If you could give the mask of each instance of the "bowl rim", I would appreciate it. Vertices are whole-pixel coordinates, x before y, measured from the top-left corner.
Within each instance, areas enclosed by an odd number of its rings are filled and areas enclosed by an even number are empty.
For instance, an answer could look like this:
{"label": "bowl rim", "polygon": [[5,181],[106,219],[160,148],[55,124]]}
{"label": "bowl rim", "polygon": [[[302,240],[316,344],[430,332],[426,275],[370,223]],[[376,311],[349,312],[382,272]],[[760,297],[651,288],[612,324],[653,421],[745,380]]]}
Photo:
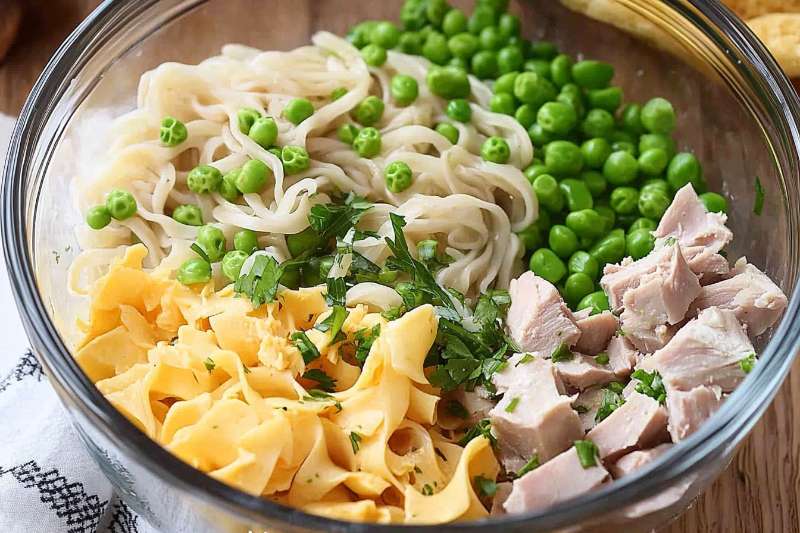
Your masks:
{"label": "bowl rim", "polygon": [[[720,448],[734,444],[752,428],[777,391],[791,365],[800,342],[800,328],[791,328],[800,314],[800,282],[796,285],[780,324],[750,376],[700,430],[639,471],[598,490],[558,504],[543,511],[497,517],[485,521],[429,526],[385,525],[352,523],[316,516],[239,491],[182,462],[136,428],[105,399],[78,366],[50,318],[36,282],[34,261],[29,246],[26,185],[30,178],[31,160],[42,132],[38,128],[48,120],[69,83],[68,71],[76,68],[76,58],[114,34],[111,28],[124,26],[159,0],[105,0],[61,45],[43,71],[26,102],[13,133],[3,173],[2,196],[2,231],[8,272],[22,320],[36,354],[65,405],[76,410],[123,453],[169,485],[179,488],[195,499],[221,507],[233,515],[257,521],[272,520],[324,530],[373,531],[465,531],[481,529],[488,525],[541,530],[565,526],[644,500],[694,470]],[[688,20],[716,45],[728,48],[723,35],[738,41],[730,52],[745,58],[733,67],[749,79],[755,80],[772,100],[770,107],[779,111],[779,124],[792,143],[791,156],[796,167],[800,159],[800,131],[800,101],[790,82],[763,45],[739,18],[719,3],[696,0],[660,0]],[[206,0],[188,0],[182,15]]]}

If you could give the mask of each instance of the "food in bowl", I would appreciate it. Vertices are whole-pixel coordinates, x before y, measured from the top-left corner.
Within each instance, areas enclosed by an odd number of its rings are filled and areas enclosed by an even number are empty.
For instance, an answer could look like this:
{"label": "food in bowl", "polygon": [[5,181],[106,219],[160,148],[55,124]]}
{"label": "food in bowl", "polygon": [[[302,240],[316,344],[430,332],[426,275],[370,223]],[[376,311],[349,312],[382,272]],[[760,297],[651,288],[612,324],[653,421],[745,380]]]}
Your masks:
{"label": "food in bowl", "polygon": [[76,182],[88,224],[79,230],[84,252],[72,267],[72,289],[92,297],[75,358],[107,399],[141,430],[189,465],[246,492],[320,515],[351,521],[439,523],[536,510],[586,492],[638,468],[698,429],[757,362],[750,338],[775,324],[787,302],[779,287],[743,258],[732,267],[722,253],[733,234],[725,227],[727,200],[706,189],[699,160],[674,148],[675,111],[663,97],[621,108],[622,89],[612,86],[613,66],[592,60],[575,61],[550,44],[520,39],[519,19],[505,12],[505,2],[482,0],[470,16],[440,1],[408,1],[401,14],[404,32],[390,22],[366,22],[354,28],[347,41],[325,32],[314,35],[313,45],[288,52],[263,52],[236,45],[196,66],[165,64],[142,77],[137,109],[117,120],[106,158],[92,177]]}

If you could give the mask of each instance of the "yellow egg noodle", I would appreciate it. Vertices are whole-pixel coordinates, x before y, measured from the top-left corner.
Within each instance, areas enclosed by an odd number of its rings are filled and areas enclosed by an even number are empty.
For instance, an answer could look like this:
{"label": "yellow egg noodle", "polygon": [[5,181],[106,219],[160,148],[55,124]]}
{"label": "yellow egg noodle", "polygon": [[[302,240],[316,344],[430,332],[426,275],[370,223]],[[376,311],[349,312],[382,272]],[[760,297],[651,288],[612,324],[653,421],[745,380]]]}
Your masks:
{"label": "yellow egg noodle", "polygon": [[[403,303],[395,290],[376,283],[359,283],[347,290],[343,340],[314,328],[331,315],[324,288],[281,289],[275,302],[257,307],[225,285],[219,264],[213,266],[213,280],[201,287],[187,287],[174,279],[179,265],[196,255],[190,248],[199,228],[179,223],[166,214],[179,204],[193,204],[229,238],[242,227],[257,232],[262,253],[283,261],[290,257],[285,237],[308,228],[310,208],[349,191],[375,202],[358,226],[377,235],[353,242],[354,249],[378,265],[392,254],[383,238],[392,236],[390,213],[402,215],[410,247],[436,234],[453,261],[435,273],[438,283],[474,297],[491,287],[505,288],[519,271],[523,248],[515,232],[528,227],[539,214],[532,190],[519,168],[531,161],[534,152],[528,134],[514,118],[486,111],[491,89],[470,75],[473,120],[456,124],[461,135],[456,146],[430,127],[445,119],[443,101],[430,93],[424,80],[430,65],[425,59],[390,51],[382,68],[368,67],[352,45],[330,33],[317,33],[312,45],[287,52],[264,52],[237,45],[225,46],[222,55],[195,65],[165,64],[141,77],[137,109],[116,120],[108,151],[97,165],[98,173],[76,178],[76,197],[82,210],[101,201],[104,191],[121,187],[136,196],[137,215],[98,232],[80,228],[77,233],[83,252],[70,268],[69,289],[91,300],[89,318],[78,325],[85,336],[75,349],[78,362],[109,401],[146,434],[187,463],[232,486],[316,514],[346,520],[381,522],[434,523],[481,518],[489,514],[472,485],[477,475],[494,480],[500,470],[488,440],[481,435],[462,446],[453,440],[453,426],[436,418],[440,392],[427,380],[423,362],[437,335],[437,314],[426,304],[389,323],[379,312]],[[195,195],[186,185],[187,172],[199,164],[210,164],[225,174],[252,158],[270,166],[275,182],[260,194],[245,194],[241,203],[229,202],[218,193]],[[237,128],[237,110],[247,106],[275,118],[279,131],[278,144],[305,146],[312,159],[309,170],[287,177],[280,160]],[[378,126],[383,139],[380,155],[364,159],[335,137],[337,128],[369,93],[382,97],[386,109]],[[394,160],[407,161],[416,176],[412,186],[400,194],[387,190],[382,169]],[[420,97],[408,107],[398,107],[389,94],[389,81],[398,72],[418,80]],[[476,155],[487,136],[502,136],[510,144],[512,159],[506,166],[487,162]],[[343,353],[364,328],[380,328],[362,368],[349,363]],[[171,115],[186,123],[189,138],[175,148],[157,142],[160,120]],[[284,106],[295,96],[315,103],[315,114],[296,126],[280,117]],[[319,369],[336,381],[335,393],[321,393],[303,374],[310,369]],[[307,364],[290,336],[303,331],[321,355]],[[328,95],[341,86],[349,91],[333,102]]]}

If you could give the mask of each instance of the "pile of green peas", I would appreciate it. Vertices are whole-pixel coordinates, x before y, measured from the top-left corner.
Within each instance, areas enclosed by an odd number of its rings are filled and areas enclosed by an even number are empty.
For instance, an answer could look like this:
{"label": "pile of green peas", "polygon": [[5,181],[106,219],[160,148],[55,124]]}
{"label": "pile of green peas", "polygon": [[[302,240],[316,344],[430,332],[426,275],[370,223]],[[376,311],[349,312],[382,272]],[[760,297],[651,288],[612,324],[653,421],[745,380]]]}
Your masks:
{"label": "pile of green peas", "polygon": [[206,257],[195,257],[184,262],[179,268],[176,276],[178,281],[186,285],[204,284],[210,281],[212,277],[212,263],[221,262],[222,273],[231,281],[235,282],[238,278],[244,263],[251,254],[258,249],[257,236],[255,232],[245,229],[236,232],[233,237],[233,250],[227,250],[227,242],[222,230],[214,226],[204,225],[198,229],[195,245],[201,249]]}

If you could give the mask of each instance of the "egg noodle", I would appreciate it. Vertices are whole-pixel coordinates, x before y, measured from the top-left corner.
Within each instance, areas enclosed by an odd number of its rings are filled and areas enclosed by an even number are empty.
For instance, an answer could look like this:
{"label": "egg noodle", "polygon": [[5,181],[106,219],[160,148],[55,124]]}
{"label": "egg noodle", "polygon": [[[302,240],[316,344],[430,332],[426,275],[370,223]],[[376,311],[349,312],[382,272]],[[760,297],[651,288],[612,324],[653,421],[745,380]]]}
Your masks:
{"label": "egg noodle", "polygon": [[[519,271],[523,249],[515,233],[529,226],[537,217],[537,202],[520,168],[530,163],[534,152],[527,131],[512,117],[485,111],[492,91],[470,76],[472,121],[456,125],[460,134],[456,145],[431,128],[445,119],[443,100],[429,93],[425,80],[430,65],[425,59],[390,51],[382,68],[368,68],[355,47],[330,33],[317,33],[312,45],[287,52],[263,52],[237,45],[225,46],[221,55],[194,66],[167,63],[142,76],[137,109],[116,120],[108,154],[96,174],[75,180],[82,210],[101,201],[105,191],[123,187],[136,197],[137,215],[98,231],[78,230],[83,253],[71,266],[70,289],[91,298],[89,319],[79,324],[85,336],[75,350],[78,362],[109,401],[146,434],[187,463],[232,486],[319,515],[354,521],[434,523],[481,518],[488,514],[474,486],[476,478],[496,479],[499,468],[488,439],[482,435],[461,446],[455,434],[438,420],[440,390],[431,385],[422,367],[437,335],[437,310],[425,304],[390,322],[379,313],[402,302],[395,290],[376,283],[358,283],[347,291],[348,314],[338,335],[316,328],[331,315],[325,287],[279,290],[276,301],[256,307],[226,284],[217,263],[210,283],[192,288],[175,281],[177,267],[196,255],[190,248],[199,230],[167,215],[176,205],[193,204],[229,238],[242,227],[257,232],[261,248],[280,262],[290,258],[285,237],[307,229],[312,207],[351,192],[374,203],[357,225],[372,236],[353,242],[353,249],[380,266],[392,254],[384,238],[392,236],[391,213],[403,216],[409,247],[424,239],[436,238],[452,260],[435,273],[438,283],[473,298],[490,288],[505,288]],[[227,173],[251,159],[267,163],[275,184],[232,203],[217,192],[201,195],[190,191],[185,182],[190,169],[202,163]],[[237,128],[237,111],[246,106],[276,119],[279,145],[305,146],[312,160],[309,170],[285,176],[280,160]],[[378,95],[386,105],[381,121],[382,153],[367,160],[336,138],[336,130],[365,96]],[[411,106],[398,107],[390,96],[389,82],[398,72],[418,79],[420,96]],[[382,169],[396,159],[408,163],[414,174],[413,186],[399,194],[387,190]],[[504,165],[484,161],[477,154],[487,136],[503,136],[511,148],[511,161]],[[188,139],[174,148],[157,142],[162,117],[173,116],[187,124]],[[280,117],[289,99],[304,96],[316,105],[314,114],[296,126]],[[291,338],[302,331],[320,356],[308,362]],[[308,372],[315,369],[336,381],[330,393],[319,391]],[[354,346],[368,353],[361,367],[350,362]],[[341,86],[349,92],[332,102],[328,95]]]}

